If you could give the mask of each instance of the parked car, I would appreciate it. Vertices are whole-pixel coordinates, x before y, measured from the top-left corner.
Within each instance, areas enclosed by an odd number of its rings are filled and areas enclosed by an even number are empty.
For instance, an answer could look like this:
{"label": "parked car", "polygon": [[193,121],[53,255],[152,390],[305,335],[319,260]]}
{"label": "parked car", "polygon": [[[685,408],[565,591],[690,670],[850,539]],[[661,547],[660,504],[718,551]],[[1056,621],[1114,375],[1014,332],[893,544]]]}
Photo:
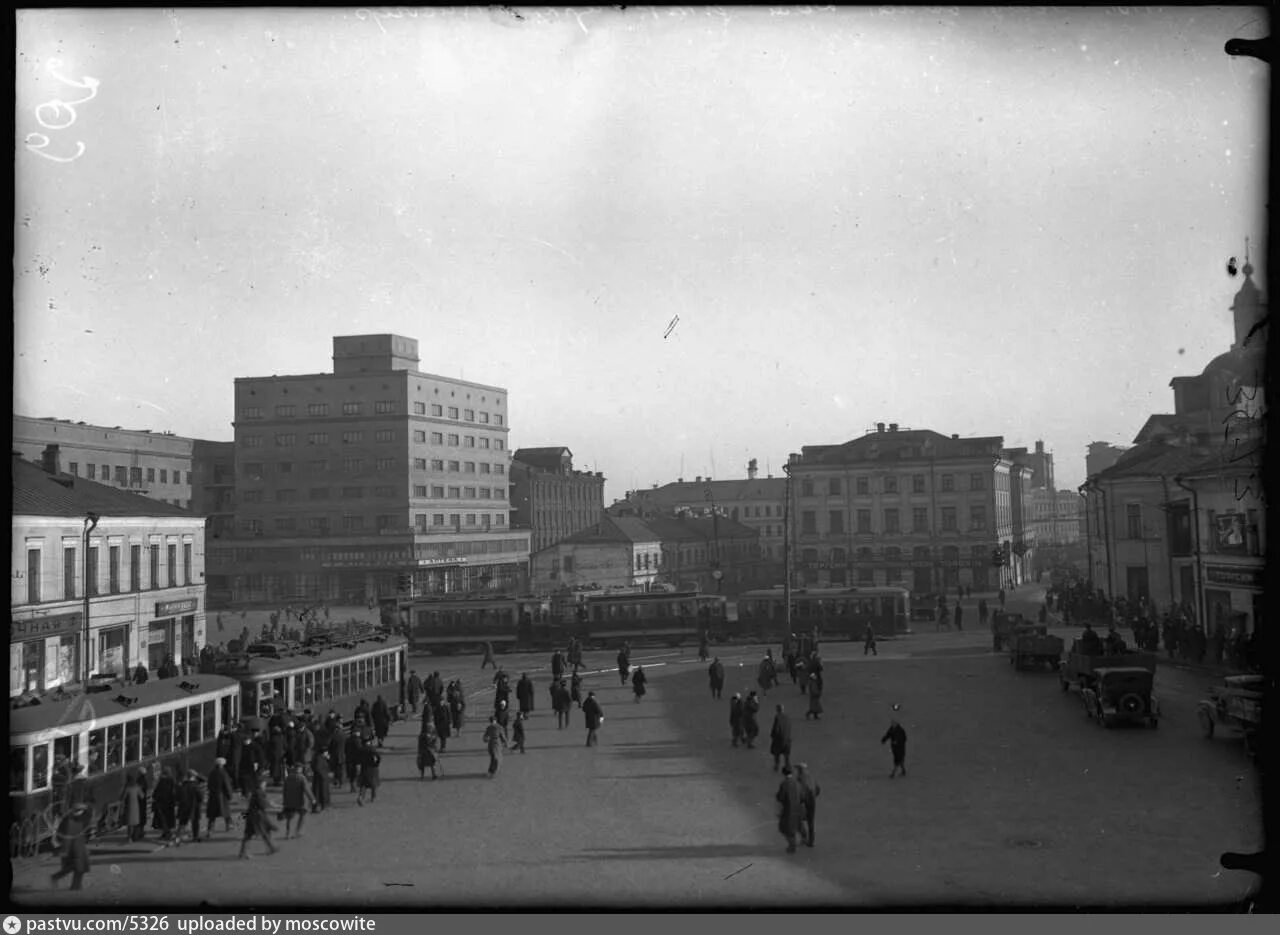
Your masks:
{"label": "parked car", "polygon": [[1266,677],[1258,675],[1225,676],[1223,685],[1209,688],[1210,697],[1199,702],[1197,714],[1205,737],[1212,739],[1220,727],[1236,731],[1243,737],[1246,752],[1251,756],[1256,753],[1256,742],[1261,720],[1261,706]]}
{"label": "parked car", "polygon": [[1090,680],[1081,692],[1086,712],[1095,722],[1109,728],[1118,722],[1144,723],[1153,728],[1157,727],[1159,716],[1158,702],[1153,693],[1154,673],[1140,666],[1095,668]]}

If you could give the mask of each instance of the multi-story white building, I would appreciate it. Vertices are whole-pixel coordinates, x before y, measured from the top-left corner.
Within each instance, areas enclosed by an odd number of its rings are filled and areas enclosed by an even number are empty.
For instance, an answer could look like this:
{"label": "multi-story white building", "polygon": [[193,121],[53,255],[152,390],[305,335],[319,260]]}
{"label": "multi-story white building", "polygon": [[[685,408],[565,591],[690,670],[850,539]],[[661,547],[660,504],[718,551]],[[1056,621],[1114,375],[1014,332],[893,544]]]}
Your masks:
{"label": "multi-story white building", "polygon": [[141,662],[154,672],[168,658],[193,665],[205,643],[204,520],[183,509],[59,471],[56,451],[48,450],[42,464],[29,463],[14,453],[11,466],[13,481],[10,697],[40,693],[84,680],[89,675],[126,676]]}

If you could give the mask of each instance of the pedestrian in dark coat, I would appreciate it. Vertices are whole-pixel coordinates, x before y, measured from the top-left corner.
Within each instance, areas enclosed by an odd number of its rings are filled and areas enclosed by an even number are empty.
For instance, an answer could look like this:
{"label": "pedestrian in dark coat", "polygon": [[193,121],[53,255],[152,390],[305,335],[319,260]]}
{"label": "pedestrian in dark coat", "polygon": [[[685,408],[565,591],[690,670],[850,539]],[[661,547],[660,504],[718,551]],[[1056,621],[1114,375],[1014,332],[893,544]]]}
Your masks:
{"label": "pedestrian in dark coat", "polygon": [[434,671],[424,683],[424,689],[425,693],[433,707],[441,707],[444,701],[445,685],[438,671]]}
{"label": "pedestrian in dark coat", "polygon": [[357,796],[357,805],[362,806],[366,789],[369,793],[370,802],[376,801],[376,793],[380,783],[380,755],[372,745],[366,744],[362,746],[361,755],[359,789]]}
{"label": "pedestrian in dark coat", "polygon": [[312,764],[312,793],[315,801],[313,812],[320,812],[328,808],[331,803],[330,788],[330,767],[327,753],[318,747],[314,754]]}
{"label": "pedestrian in dark coat", "polygon": [[230,732],[229,745],[229,752],[225,754],[228,775],[237,791],[243,791],[243,787],[240,783],[241,775],[240,768],[244,753],[245,739],[238,725]]}
{"label": "pedestrian in dark coat", "polygon": [[790,755],[792,742],[790,721],[781,704],[776,707],[775,717],[771,729],[771,740],[770,751],[773,757],[775,773],[779,770],[780,760],[786,761],[782,764],[790,768]]}
{"label": "pedestrian in dark coat", "polygon": [[83,878],[90,870],[90,864],[87,846],[87,841],[93,822],[92,810],[87,803],[81,802],[72,807],[71,811],[62,818],[58,826],[58,835],[62,848],[60,869],[52,875],[51,879],[55,888],[60,879],[68,875],[72,876],[71,890],[81,890]]}
{"label": "pedestrian in dark coat", "polygon": [[984,626],[988,623],[989,611],[988,606],[984,598],[979,600],[978,605],[978,617],[980,625]]}
{"label": "pedestrian in dark coat", "polygon": [[513,747],[519,750],[522,754],[525,753],[525,725],[526,715],[522,710],[516,714],[512,731],[512,737]]}
{"label": "pedestrian in dark coat", "polygon": [[452,734],[452,714],[445,706],[434,707],[434,724],[439,740],[441,753],[446,752],[448,739]]}
{"label": "pedestrian in dark coat", "polygon": [[378,695],[371,709],[371,717],[378,746],[382,746],[388,733],[391,720],[390,709],[382,696]]}
{"label": "pedestrian in dark coat", "polygon": [[301,764],[294,764],[285,780],[282,792],[282,812],[285,820],[286,840],[291,836],[293,818],[297,818],[297,836],[301,838],[304,821],[307,813],[316,809],[317,801],[305,778]]}
{"label": "pedestrian in dark coat", "polygon": [[[894,778],[900,770],[904,778],[906,774],[905,765],[906,732],[899,722],[895,714],[888,729],[882,737],[881,743],[889,742],[893,757],[894,765],[889,778]],[[896,714],[900,709],[900,705],[895,704],[892,709]]]}
{"label": "pedestrian in dark coat", "polygon": [[760,686],[761,694],[767,697],[767,691],[769,687],[777,683],[777,675],[773,660],[770,653],[759,663],[758,670],[757,681]]}
{"label": "pedestrian in dark coat", "polygon": [[598,737],[597,733],[603,721],[602,709],[593,692],[588,692],[587,698],[582,702],[582,710],[584,714],[585,725],[588,732],[586,746],[598,745]]}
{"label": "pedestrian in dark coat", "polygon": [[632,676],[632,685],[636,703],[638,703],[646,692],[647,677],[644,672],[642,666],[637,666]]}
{"label": "pedestrian in dark coat", "polygon": [[488,775],[491,779],[495,777],[500,765],[502,753],[507,744],[505,732],[498,723],[495,716],[490,716],[488,725],[482,738],[485,743],[490,759],[488,770]]}
{"label": "pedestrian in dark coat", "polygon": [[516,695],[519,706],[519,712],[527,716],[534,711],[534,697],[535,691],[533,683],[525,672],[521,677],[516,686]]}
{"label": "pedestrian in dark coat", "polygon": [[743,728],[747,749],[754,749],[754,742],[759,733],[758,715],[760,706],[756,691],[752,689],[743,705]]}
{"label": "pedestrian in dark coat", "polygon": [[283,731],[280,727],[272,727],[268,747],[268,753],[270,766],[271,778],[273,784],[283,783],[285,765],[286,741]]}
{"label": "pedestrian in dark coat", "polygon": [[699,657],[700,661],[706,661],[709,654],[709,638],[708,633],[704,630],[701,634],[699,644]]}
{"label": "pedestrian in dark coat", "polygon": [[420,780],[425,778],[425,771],[430,768],[433,780],[438,778],[437,768],[438,764],[438,757],[436,753],[438,746],[438,738],[433,725],[425,723],[418,739],[417,764],[419,770]]}
{"label": "pedestrian in dark coat", "polygon": [[343,734],[340,723],[336,721],[331,722],[332,726],[329,736],[328,759],[331,772],[332,783],[341,788],[346,774],[346,760],[347,739]]}
{"label": "pedestrian in dark coat", "polygon": [[250,739],[242,745],[238,774],[239,781],[239,787],[243,795],[247,797],[255,787],[259,773],[266,769],[267,763],[265,748],[260,737],[260,731],[254,730]]}
{"label": "pedestrian in dark coat", "polygon": [[962,620],[962,606],[957,602],[954,609],[954,624],[957,631],[963,631]]}
{"label": "pedestrian in dark coat", "polygon": [[551,668],[553,680],[558,682],[564,672],[565,664],[564,657],[560,650],[556,650],[553,654],[551,661]]}
{"label": "pedestrian in dark coat", "polygon": [[582,705],[582,678],[577,672],[573,672],[570,681],[570,697],[572,702],[580,708]]}
{"label": "pedestrian in dark coat", "polygon": [[145,836],[146,795],[140,783],[141,774],[136,772],[130,774],[121,798],[121,814],[122,822],[128,830],[128,838],[130,842],[143,840]]}
{"label": "pedestrian in dark coat", "polygon": [[501,668],[494,676],[495,692],[495,709],[497,706],[497,702],[509,702],[510,695],[511,691],[508,676]]}
{"label": "pedestrian in dark coat", "polygon": [[778,827],[787,842],[787,853],[796,852],[796,840],[803,809],[799,787],[789,767],[783,771],[783,779],[775,797],[780,804]]}
{"label": "pedestrian in dark coat", "polygon": [[460,735],[465,715],[466,702],[463,688],[460,680],[453,680],[453,697],[447,701],[449,707],[451,727],[453,735]]}
{"label": "pedestrian in dark coat", "polygon": [[140,661],[133,674],[133,680],[136,685],[146,684],[149,677],[147,667]]}
{"label": "pedestrian in dark coat", "polygon": [[864,657],[869,652],[874,655],[878,655],[876,644],[876,636],[873,625],[869,623],[866,626],[864,634]]}
{"label": "pedestrian in dark coat", "polygon": [[811,673],[808,678],[808,708],[806,712],[806,719],[820,719],[823,712],[823,707],[821,701],[823,687],[821,679],[817,673]]}
{"label": "pedestrian in dark coat", "polygon": [[617,665],[620,676],[620,683],[625,685],[628,679],[629,673],[629,654],[623,649],[617,654]]}
{"label": "pedestrian in dark coat", "polygon": [[724,667],[717,655],[708,668],[711,694],[714,699],[720,699],[724,684],[725,678]]}
{"label": "pedestrian in dark coat", "polygon": [[176,815],[179,793],[178,786],[173,776],[172,769],[166,766],[162,769],[161,776],[152,794],[153,826],[160,832],[161,840],[168,843],[173,841],[176,829]]}
{"label": "pedestrian in dark coat", "polygon": [[510,721],[510,715],[505,700],[497,703],[494,715],[498,724],[505,732],[508,728]]}
{"label": "pedestrian in dark coat", "polygon": [[418,714],[418,704],[423,694],[423,684],[415,670],[411,672],[406,684],[406,689],[407,699],[410,705],[413,714]]}
{"label": "pedestrian in dark coat", "polygon": [[553,683],[552,687],[553,701],[553,708],[556,713],[558,730],[569,726],[570,714],[572,703],[569,691],[563,678],[557,683]]}
{"label": "pedestrian in dark coat", "polygon": [[180,787],[179,809],[176,838],[181,841],[184,826],[190,825],[193,842],[200,842],[199,828],[205,805],[206,791],[204,777],[194,770],[190,770]]}
{"label": "pedestrian in dark coat", "polygon": [[801,827],[801,834],[807,846],[814,847],[815,843],[815,831],[816,799],[820,793],[820,786],[809,771],[807,764],[801,763],[796,766],[796,777],[800,790],[801,801],[803,808],[803,817]]}
{"label": "pedestrian in dark coat", "polygon": [[277,828],[269,815],[269,805],[264,784],[261,777],[257,777],[249,789],[249,802],[245,817],[244,835],[239,855],[239,859],[249,859],[247,848],[249,841],[255,837],[261,838],[268,848],[268,854],[274,854],[278,850],[271,838],[271,833]]}
{"label": "pedestrian in dark coat", "polygon": [[743,728],[744,712],[744,705],[740,695],[735,693],[731,699],[729,720],[732,736],[732,746],[736,748],[745,737]]}
{"label": "pedestrian in dark coat", "polygon": [[353,727],[345,743],[344,749],[345,755],[345,770],[350,792],[356,792],[357,782],[360,778],[363,756],[363,743],[357,730]]}
{"label": "pedestrian in dark coat", "polygon": [[497,668],[494,658],[492,644],[486,640],[483,645],[483,658],[481,666],[482,671],[487,665],[491,665]]}

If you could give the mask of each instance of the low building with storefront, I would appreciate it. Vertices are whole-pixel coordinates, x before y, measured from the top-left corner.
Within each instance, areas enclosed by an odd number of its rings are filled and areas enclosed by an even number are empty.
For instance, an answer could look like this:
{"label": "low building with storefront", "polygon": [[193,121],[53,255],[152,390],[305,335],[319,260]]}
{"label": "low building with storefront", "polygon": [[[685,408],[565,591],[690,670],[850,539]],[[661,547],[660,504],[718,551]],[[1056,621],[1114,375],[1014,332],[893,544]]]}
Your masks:
{"label": "low building with storefront", "polygon": [[556,543],[540,550],[532,556],[531,588],[542,596],[564,588],[599,587],[648,587],[658,580],[662,556],[661,543],[656,533],[640,520],[628,517],[610,517],[602,515],[593,526],[578,531]]}
{"label": "low building with storefront", "polygon": [[12,453],[11,698],[79,683],[91,675],[127,676],[142,662],[153,674],[169,656],[177,665],[194,664],[206,641],[204,569],[204,518],[178,507],[59,471],[56,454],[46,458],[44,464],[33,464]]}

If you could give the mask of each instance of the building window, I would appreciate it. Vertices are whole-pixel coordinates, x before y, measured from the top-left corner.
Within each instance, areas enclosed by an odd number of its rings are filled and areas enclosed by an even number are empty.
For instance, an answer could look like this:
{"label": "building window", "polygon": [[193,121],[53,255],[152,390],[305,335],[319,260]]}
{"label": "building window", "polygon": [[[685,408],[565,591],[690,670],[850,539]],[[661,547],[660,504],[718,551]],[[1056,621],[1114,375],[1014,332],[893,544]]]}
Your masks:
{"label": "building window", "polygon": [[359,473],[363,471],[363,459],[359,458],[343,458],[343,470],[347,473]]}
{"label": "building window", "polygon": [[972,473],[970,476],[970,490],[980,491],[985,489],[985,479],[983,474],[979,473]]}
{"label": "building window", "polygon": [[444,514],[440,514],[432,514],[432,526],[444,526]]}
{"label": "building window", "polygon": [[451,486],[448,489],[448,497],[451,499],[461,499],[461,487]]}
{"label": "building window", "polygon": [[471,422],[475,422],[475,412],[470,409],[465,409],[463,415],[465,421]]}
{"label": "building window", "polygon": [[363,432],[358,430],[354,430],[350,431],[344,431],[342,434],[342,444],[356,444],[362,442],[363,436]]}
{"label": "building window", "polygon": [[464,436],[464,447],[475,448],[475,436]]}
{"label": "building window", "polygon": [[392,400],[375,401],[375,414],[392,414],[396,412],[396,402]]}
{"label": "building window", "polygon": [[389,515],[378,515],[375,520],[376,528],[380,531],[394,528],[396,517]]}
{"label": "building window", "polygon": [[1126,506],[1126,527],[1128,538],[1133,539],[1140,539],[1144,538],[1142,524],[1142,511],[1141,504],[1137,503],[1128,503]]}
{"label": "building window", "polygon": [[494,423],[500,426],[504,424],[503,416],[499,414],[494,414]]}
{"label": "building window", "polygon": [[479,421],[483,424],[488,424],[490,420],[489,418],[489,414],[484,412],[480,412],[479,417]]}
{"label": "building window", "polygon": [[800,491],[800,496],[807,497],[813,496],[814,492],[813,481],[807,478],[801,480]]}
{"label": "building window", "polygon": [[323,459],[319,460],[313,460],[308,462],[308,468],[311,472],[316,474],[321,473],[326,473],[328,470],[328,461]]}
{"label": "building window", "polygon": [[258,503],[262,502],[263,494],[262,490],[244,490],[241,494],[241,503]]}
{"label": "building window", "polygon": [[246,435],[243,439],[243,444],[245,448],[260,448],[262,445],[262,436],[258,435]]}
{"label": "building window", "polygon": [[390,471],[394,469],[397,460],[393,458],[380,458],[375,460],[375,469],[379,471]]}
{"label": "building window", "polygon": [[447,462],[448,464],[448,471],[452,473],[460,472],[460,462],[451,460]]}
{"label": "building window", "polygon": [[156,472],[155,468],[146,468],[146,480],[148,484],[155,483],[156,476]]}
{"label": "building window", "polygon": [[490,474],[490,465],[487,463],[482,463],[479,465],[480,473],[485,474]]}
{"label": "building window", "polygon": [[295,433],[283,433],[275,435],[275,443],[277,447],[291,447],[295,445],[296,437]]}
{"label": "building window", "polygon": [[243,472],[246,479],[251,480],[262,480],[264,473],[263,464],[255,462],[245,462],[243,466]]}
{"label": "building window", "polygon": [[956,531],[957,527],[956,508],[948,506],[942,508],[941,527],[943,531]]}
{"label": "building window", "polygon": [[329,405],[326,403],[312,403],[307,405],[307,411],[309,416],[327,416],[329,413]]}
{"label": "building window", "polygon": [[495,524],[501,526],[505,524],[505,515],[498,513],[500,514],[495,514]]}
{"label": "building window", "polygon": [[291,474],[293,470],[293,463],[287,461],[277,462],[277,472],[280,474]]}
{"label": "building window", "polygon": [[95,596],[99,594],[98,581],[98,569],[99,551],[98,547],[91,545],[87,551],[86,576],[86,591],[88,595]]}
{"label": "building window", "polygon": [[505,466],[501,464],[494,464],[494,473],[502,476],[505,472]]}
{"label": "building window", "polygon": [[177,573],[177,544],[169,544],[167,547],[167,569],[168,587],[176,587],[178,582]]}
{"label": "building window", "polygon": [[885,533],[899,533],[899,511],[895,508],[891,508],[884,511],[884,529]]}
{"label": "building window", "polygon": [[395,487],[386,485],[379,485],[374,488],[374,497],[384,499],[396,497],[396,491]]}
{"label": "building window", "polygon": [[343,529],[349,531],[359,530],[363,528],[363,517],[359,515],[354,515],[348,514],[343,516],[342,521]]}
{"label": "building window", "polygon": [[277,405],[274,410],[276,417],[293,418],[296,414],[296,407],[293,405]]}
{"label": "building window", "polygon": [[329,442],[328,432],[315,432],[307,434],[307,441],[309,445],[327,445]]}
{"label": "building window", "polygon": [[460,514],[449,514],[449,525],[455,528],[461,527],[461,518]]}
{"label": "building window", "polygon": [[443,415],[443,410],[441,405],[436,404],[432,404],[430,408],[432,416],[439,417]]}
{"label": "building window", "polygon": [[459,434],[448,434],[448,445],[456,448],[459,444]]}
{"label": "building window", "polygon": [[912,532],[917,533],[923,533],[928,531],[928,512],[926,507],[914,507],[912,511]]}
{"label": "building window", "polygon": [[504,450],[504,441],[500,439],[495,439],[493,446],[495,450]]}
{"label": "building window", "polygon": [[414,521],[415,531],[420,532],[424,532],[427,528],[427,514],[415,514]]}
{"label": "building window", "polygon": [[843,511],[839,510],[829,511],[829,531],[833,534],[841,534],[844,532],[843,523]]}
{"label": "building window", "polygon": [[92,480],[96,479],[97,472],[96,469],[97,465],[93,463],[89,463],[86,465],[87,471],[87,477]]}
{"label": "building window", "polygon": [[76,565],[77,550],[73,547],[65,547],[64,552],[64,598],[73,600],[76,596],[76,576],[77,572]]}
{"label": "building window", "polygon": [[855,484],[856,494],[861,495],[867,495],[869,492],[869,482],[867,477],[857,477],[855,480]]}
{"label": "building window", "polygon": [[183,580],[185,585],[190,585],[193,583],[192,576],[193,544],[189,543],[183,543]]}
{"label": "building window", "polygon": [[437,472],[441,472],[445,470],[445,461],[438,459],[433,459],[431,462],[431,470]]}
{"label": "building window", "polygon": [[330,492],[328,487],[322,487],[320,488],[311,488],[309,491],[309,500],[314,501],[325,501],[329,499]]}
{"label": "building window", "polygon": [[414,485],[413,489],[415,498],[426,498],[428,495],[428,489],[426,485]]}
{"label": "building window", "polygon": [[490,439],[486,437],[482,437],[479,439],[480,443],[480,447],[486,449],[490,448]]}
{"label": "building window", "polygon": [[476,499],[476,488],[472,487],[466,487],[463,491],[464,498],[471,499]]}
{"label": "building window", "polygon": [[917,474],[912,476],[912,489],[913,493],[925,493],[925,475]]}
{"label": "building window", "polygon": [[970,506],[970,529],[975,531],[984,530],[986,526],[985,506],[980,505]]}
{"label": "building window", "polygon": [[941,491],[948,492],[954,491],[954,476],[950,474],[943,474],[941,477]]}
{"label": "building window", "polygon": [[342,499],[358,499],[363,498],[363,487],[354,486],[352,487],[343,487],[341,490],[341,495]]}
{"label": "building window", "polygon": [[463,463],[463,473],[476,473],[475,464],[474,462],[468,462]]}
{"label": "building window", "polygon": [[136,486],[141,485],[142,481],[142,471],[141,467],[130,467],[130,483]]}
{"label": "building window", "polygon": [[141,545],[130,545],[130,590],[136,592],[141,590]]}
{"label": "building window", "polygon": [[897,477],[892,475],[886,475],[883,479],[883,491],[886,493],[898,493]]}
{"label": "building window", "polygon": [[467,513],[469,514],[465,514],[465,525],[472,526],[476,524],[476,514],[472,513]]}
{"label": "building window", "polygon": [[121,548],[117,545],[112,545],[108,547],[108,563],[109,593],[114,594],[120,593],[120,558]]}
{"label": "building window", "polygon": [[375,443],[394,443],[396,439],[396,434],[394,429],[380,429],[375,431]]}
{"label": "building window", "polygon": [[413,468],[416,470],[427,470],[427,459],[423,458],[413,458]]}
{"label": "building window", "polygon": [[840,478],[828,478],[828,496],[839,496],[842,490]]}
{"label": "building window", "polygon": [[160,544],[149,544],[149,578],[151,590],[155,590],[160,588]]}
{"label": "building window", "polygon": [[448,407],[448,418],[450,419],[457,420],[459,416],[459,412],[458,408],[454,407]]}
{"label": "building window", "polygon": [[421,430],[414,430],[412,438],[414,443],[426,443],[426,432]]}
{"label": "building window", "polygon": [[801,532],[811,534],[817,532],[816,523],[816,512],[811,510],[806,510],[801,512]]}
{"label": "building window", "polygon": [[243,407],[241,414],[241,418],[245,420],[262,419],[262,412],[260,407],[252,406],[254,407]]}
{"label": "building window", "polygon": [[342,414],[346,416],[355,416],[361,414],[362,406],[360,402],[344,402],[342,406]]}
{"label": "building window", "polygon": [[294,503],[297,499],[297,491],[294,489],[277,489],[275,496],[276,502],[287,503]]}
{"label": "building window", "polygon": [[859,509],[857,512],[857,532],[863,534],[868,534],[872,532],[871,513],[870,509]]}
{"label": "building window", "polygon": [[434,498],[443,498],[445,495],[445,488],[442,486],[433,485],[431,488],[431,496]]}
{"label": "building window", "polygon": [[[168,483],[168,473],[166,469],[160,469],[159,474],[159,480],[162,485]],[[123,469],[117,469],[119,474],[118,480],[123,481]]]}
{"label": "building window", "polygon": [[415,415],[426,415],[426,404],[421,402],[413,402],[413,411]]}

